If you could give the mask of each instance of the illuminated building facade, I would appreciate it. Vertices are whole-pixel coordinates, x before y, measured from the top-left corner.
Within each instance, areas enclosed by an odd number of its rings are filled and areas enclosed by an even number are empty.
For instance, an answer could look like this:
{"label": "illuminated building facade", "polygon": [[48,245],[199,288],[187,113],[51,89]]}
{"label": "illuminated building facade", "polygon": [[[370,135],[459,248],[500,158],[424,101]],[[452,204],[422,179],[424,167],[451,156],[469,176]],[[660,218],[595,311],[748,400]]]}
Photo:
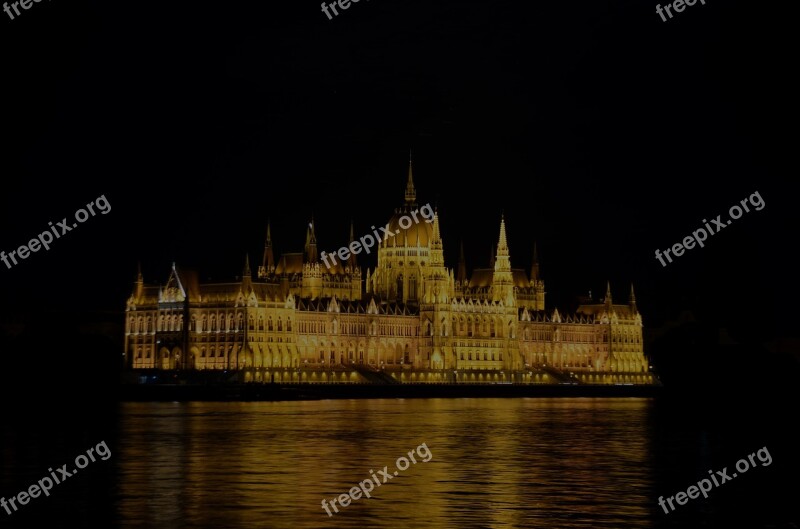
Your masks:
{"label": "illuminated building facade", "polygon": [[[200,283],[194,273],[173,267],[164,285],[145,285],[140,271],[127,304],[124,355],[127,368],[166,370],[228,370],[242,382],[431,383],[522,383],[649,384],[655,382],[643,352],[642,325],[632,287],[628,304],[613,304],[609,285],[603,301],[588,300],[569,316],[545,308],[545,290],[536,253],[529,273],[511,266],[504,218],[500,220],[497,249],[489,268],[474,270],[468,278],[462,250],[456,271],[445,266],[438,212],[431,223],[418,222],[403,230],[398,219],[418,207],[410,164],[404,202],[388,222],[388,229],[397,235],[379,242],[377,268],[363,272],[354,255],[330,268],[320,263],[313,221],[308,226],[304,252],[285,254],[275,260],[269,226],[262,262],[254,278],[247,257],[241,278],[229,283]],[[350,242],[355,241],[351,225]]]}

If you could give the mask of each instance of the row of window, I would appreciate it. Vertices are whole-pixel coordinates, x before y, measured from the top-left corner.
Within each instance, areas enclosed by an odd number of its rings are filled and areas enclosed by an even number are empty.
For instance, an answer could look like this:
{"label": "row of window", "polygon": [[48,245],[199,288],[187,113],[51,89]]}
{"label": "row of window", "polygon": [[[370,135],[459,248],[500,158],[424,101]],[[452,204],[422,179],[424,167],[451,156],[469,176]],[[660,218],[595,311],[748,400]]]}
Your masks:
{"label": "row of window", "polygon": [[[225,316],[221,316],[218,321],[216,315],[212,314],[208,319],[203,314],[199,319],[193,315],[190,329],[199,332],[212,332],[233,330],[242,331],[243,317],[242,313],[237,313],[235,320],[233,314],[230,314],[226,320]],[[248,331],[265,331],[265,323],[263,317],[259,315],[256,328],[256,319],[251,315],[248,319]],[[271,315],[267,320],[266,325],[266,330],[270,332],[276,330],[276,326],[273,322]],[[282,317],[277,317],[277,331],[282,332],[284,328]],[[292,326],[291,318],[287,317],[286,326],[286,331],[292,331]],[[217,325],[219,322],[219,329]]]}
{"label": "row of window", "polygon": [[[355,357],[356,353],[353,351],[348,351],[347,356],[341,351],[338,356],[339,364],[344,364],[357,359],[362,364],[364,360],[364,351],[360,349]],[[391,355],[387,357],[386,362],[388,364],[403,363],[410,363],[410,354],[407,349],[402,355]],[[319,352],[318,363],[322,364],[327,361],[331,364],[335,364],[337,359],[336,351],[331,350],[327,360],[325,351],[321,350]],[[374,360],[370,360],[370,363],[375,363]],[[430,353],[428,353],[428,359],[430,359]]]}
{"label": "row of window", "polygon": [[[172,331],[181,331],[183,324],[183,316],[178,314],[172,315],[160,315],[157,320],[156,330],[161,332]],[[127,333],[149,333],[153,332],[153,319],[150,315],[146,317],[140,316],[137,318],[131,316],[128,321]]]}
{"label": "row of window", "polygon": [[[481,357],[481,352],[474,352],[474,360],[479,361],[483,360],[484,361],[503,361],[503,356],[502,352],[498,354],[497,359],[495,353],[489,353],[483,352]],[[473,360],[473,352],[467,352],[467,360]],[[465,353],[461,351],[460,356],[460,360],[465,360]]]}
{"label": "row of window", "polygon": [[[420,250],[413,249],[409,250],[396,250],[393,252],[392,250],[388,250],[384,253],[386,257],[391,257],[395,255],[402,257],[403,256],[420,256],[427,257],[429,254],[428,250]],[[411,262],[411,266],[414,266],[414,262]],[[420,265],[425,266],[424,261]]]}

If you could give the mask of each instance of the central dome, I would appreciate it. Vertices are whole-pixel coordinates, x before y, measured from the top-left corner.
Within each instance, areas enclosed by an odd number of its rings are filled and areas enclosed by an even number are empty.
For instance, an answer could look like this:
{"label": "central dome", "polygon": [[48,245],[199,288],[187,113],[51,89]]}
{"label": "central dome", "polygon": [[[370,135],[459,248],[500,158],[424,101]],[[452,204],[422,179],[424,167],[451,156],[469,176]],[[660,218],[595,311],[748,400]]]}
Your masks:
{"label": "central dome", "polygon": [[382,244],[388,247],[395,246],[402,246],[430,248],[430,244],[433,239],[433,228],[432,223],[428,223],[422,214],[417,211],[416,218],[416,222],[411,213],[412,209],[406,208],[395,210],[395,213],[388,222],[388,229],[394,236],[389,238],[387,233],[380,235],[385,238]]}

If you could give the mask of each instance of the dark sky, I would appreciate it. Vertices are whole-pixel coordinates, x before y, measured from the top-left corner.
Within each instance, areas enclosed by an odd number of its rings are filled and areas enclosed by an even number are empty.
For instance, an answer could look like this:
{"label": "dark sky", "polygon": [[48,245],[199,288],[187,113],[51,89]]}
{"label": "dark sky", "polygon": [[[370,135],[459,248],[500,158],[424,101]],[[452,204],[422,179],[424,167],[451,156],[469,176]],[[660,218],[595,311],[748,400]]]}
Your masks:
{"label": "dark sky", "polygon": [[[7,320],[45,311],[122,310],[140,259],[148,282],[165,282],[172,260],[219,280],[241,274],[245,251],[259,261],[268,217],[278,251],[300,251],[310,215],[316,219],[320,249],[332,251],[345,243],[351,218],[359,235],[384,222],[402,199],[409,148],[413,149],[418,200],[439,205],[447,264],[455,268],[459,239],[464,241],[470,269],[487,265],[490,245],[496,243],[501,211],[506,217],[513,266],[529,268],[533,242],[537,240],[550,303],[568,308],[590,289],[599,295],[610,278],[616,299],[625,299],[632,280],[647,324],[658,325],[689,308],[711,325],[728,326],[742,338],[765,339],[794,320],[788,308],[796,266],[792,256],[797,221],[795,164],[788,166],[792,123],[788,123],[789,81],[796,61],[789,53],[790,24],[777,3],[707,0],[662,23],[651,1],[570,2],[361,0],[329,22],[316,1],[144,3],[57,0],[37,3],[13,21],[0,11],[2,62],[0,249],[9,252],[103,193],[112,212],[95,217],[10,270],[0,263],[0,306]],[[667,248],[757,190],[765,200],[765,209],[750,213],[665,268],[654,259],[654,250]]]}

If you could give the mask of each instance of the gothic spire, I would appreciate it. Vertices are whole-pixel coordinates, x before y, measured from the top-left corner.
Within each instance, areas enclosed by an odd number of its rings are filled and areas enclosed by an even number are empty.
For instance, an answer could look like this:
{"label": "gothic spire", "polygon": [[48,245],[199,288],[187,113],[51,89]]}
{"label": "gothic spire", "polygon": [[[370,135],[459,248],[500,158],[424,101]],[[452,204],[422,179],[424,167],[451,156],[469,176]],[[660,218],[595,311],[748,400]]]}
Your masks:
{"label": "gothic spire", "polygon": [[495,301],[502,301],[506,303],[513,303],[513,285],[514,285],[507,242],[504,217],[501,215],[501,220],[497,251],[494,260],[492,286],[492,299]]}
{"label": "gothic spire", "polygon": [[[351,252],[348,258],[347,264],[350,268],[353,272],[357,266],[357,261],[355,252]],[[354,227],[353,221],[351,220],[350,226],[349,247],[352,247],[353,243],[355,242]]]}
{"label": "gothic spire", "polygon": [[249,253],[246,253],[245,263],[244,266],[243,273],[243,277],[251,277],[251,272],[249,260]]}
{"label": "gothic spire", "polygon": [[317,250],[317,244],[314,227],[314,221],[313,214],[307,229],[305,249],[306,256],[307,262],[311,263],[315,263],[318,259]]}
{"label": "gothic spire", "polygon": [[460,249],[458,266],[457,277],[456,279],[464,285],[466,281],[466,266],[464,253],[464,249],[463,240],[460,243]]}
{"label": "gothic spire", "polygon": [[539,279],[539,267],[538,256],[537,245],[538,244],[534,243],[532,264],[531,271],[531,282],[538,281]]}
{"label": "gothic spire", "polygon": [[510,271],[509,249],[507,243],[506,231],[504,218],[501,214],[501,220],[499,237],[497,250],[495,259],[493,260],[495,270],[502,271]]}
{"label": "gothic spire", "polygon": [[274,256],[272,247],[271,234],[271,222],[268,220],[264,253],[260,273],[262,270],[264,274],[270,274],[274,269]]}
{"label": "gothic spire", "polygon": [[509,254],[506,235],[506,231],[504,219],[504,215],[501,215],[501,221],[499,239],[497,251],[497,256],[508,256]]}
{"label": "gothic spire", "polygon": [[405,201],[406,205],[410,206],[414,206],[416,203],[416,192],[413,180],[412,162],[411,155],[411,151],[409,151],[409,160],[407,182],[405,193]]}

